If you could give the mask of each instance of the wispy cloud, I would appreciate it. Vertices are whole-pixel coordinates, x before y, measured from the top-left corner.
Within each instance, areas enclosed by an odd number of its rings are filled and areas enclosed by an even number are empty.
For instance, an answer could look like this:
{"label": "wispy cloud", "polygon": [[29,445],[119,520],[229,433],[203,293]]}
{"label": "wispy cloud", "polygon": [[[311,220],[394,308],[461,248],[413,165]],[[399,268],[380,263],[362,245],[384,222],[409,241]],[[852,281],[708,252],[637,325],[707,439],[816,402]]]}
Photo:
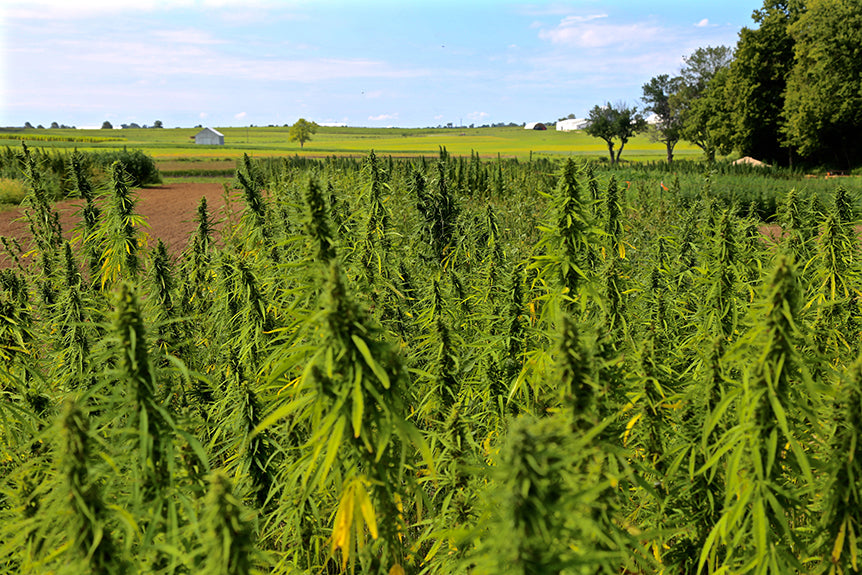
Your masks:
{"label": "wispy cloud", "polygon": [[382,114],[375,116],[369,116],[367,120],[373,121],[377,121],[394,120],[398,119],[399,113],[394,113],[392,114]]}
{"label": "wispy cloud", "polygon": [[[432,74],[429,70],[397,67],[380,60],[354,58],[322,58],[296,59],[279,57],[257,58],[230,53],[233,47],[212,38],[209,34],[182,30],[157,32],[142,41],[105,38],[95,43],[88,39],[71,39],[58,42],[54,49],[76,54],[76,61],[82,68],[90,64],[92,70],[125,70],[125,77],[198,77],[221,78],[232,81],[243,80],[261,80],[269,82],[294,82],[308,84],[330,80],[365,78],[390,79],[423,77]],[[31,65],[40,69],[49,69],[53,65],[36,54]],[[375,94],[371,93],[366,97],[373,98]]]}
{"label": "wispy cloud", "polygon": [[571,5],[562,3],[551,3],[549,4],[527,4],[520,7],[518,11],[522,14],[530,16],[557,16],[571,14],[574,9]]}
{"label": "wispy cloud", "polygon": [[481,121],[489,117],[489,114],[485,112],[473,112],[468,114],[467,113],[467,118],[472,121],[477,122]]}
{"label": "wispy cloud", "polygon": [[637,22],[629,24],[607,23],[608,14],[594,14],[586,16],[568,16],[553,28],[544,28],[539,31],[539,38],[549,41],[553,44],[579,47],[584,48],[602,48],[617,45],[630,45],[647,43],[661,37],[662,29],[658,26],[645,22]]}
{"label": "wispy cloud", "polygon": [[704,18],[694,25],[697,27],[702,28],[707,27],[711,24],[710,23],[708,19]]}
{"label": "wispy cloud", "polygon": [[16,19],[24,18],[28,19],[87,18],[122,13],[137,13],[191,8],[198,9],[216,9],[241,8],[245,10],[283,8],[283,4],[278,0],[137,0],[131,2],[112,0],[4,0],[6,17]]}
{"label": "wispy cloud", "polygon": [[179,30],[156,30],[152,34],[158,41],[176,44],[213,45],[220,44],[224,44],[225,40],[219,39],[212,34],[203,30],[191,29],[183,29]]}
{"label": "wispy cloud", "polygon": [[241,112],[234,115],[234,117],[235,119],[240,120],[244,119],[247,115],[247,113],[245,112]]}

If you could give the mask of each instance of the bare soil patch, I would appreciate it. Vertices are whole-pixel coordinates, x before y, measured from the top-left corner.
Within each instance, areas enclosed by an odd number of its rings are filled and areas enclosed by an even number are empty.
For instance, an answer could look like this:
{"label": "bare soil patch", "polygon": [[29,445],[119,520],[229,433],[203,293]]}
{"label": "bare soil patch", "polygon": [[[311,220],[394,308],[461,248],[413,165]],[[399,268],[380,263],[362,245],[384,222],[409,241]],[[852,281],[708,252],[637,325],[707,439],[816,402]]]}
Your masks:
{"label": "bare soil patch", "polygon": [[[136,213],[145,217],[150,227],[145,230],[150,239],[149,244],[154,246],[157,239],[161,239],[175,255],[186,246],[190,235],[196,227],[194,220],[201,197],[206,197],[210,214],[214,215],[225,206],[223,185],[218,183],[173,183],[166,185],[135,190],[138,198]],[[23,218],[23,210],[19,208],[0,212],[0,236],[14,237],[26,248],[31,244],[29,228]],[[80,199],[71,199],[55,203],[54,208],[59,214],[64,236],[68,239],[73,238],[75,228],[80,222],[79,212],[84,202]],[[0,268],[9,265],[8,258],[5,253],[0,252]]]}

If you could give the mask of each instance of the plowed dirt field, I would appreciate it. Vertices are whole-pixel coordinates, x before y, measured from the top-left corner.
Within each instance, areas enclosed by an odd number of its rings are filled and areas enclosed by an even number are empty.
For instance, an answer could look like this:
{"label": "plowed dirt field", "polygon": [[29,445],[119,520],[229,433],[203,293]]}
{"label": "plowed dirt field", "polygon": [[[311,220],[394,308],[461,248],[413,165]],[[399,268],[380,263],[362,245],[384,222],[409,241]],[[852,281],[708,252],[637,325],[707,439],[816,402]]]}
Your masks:
{"label": "plowed dirt field", "polygon": [[[217,215],[225,205],[223,185],[218,183],[178,183],[136,190],[138,201],[135,209],[136,213],[145,217],[150,227],[144,231],[150,236],[149,245],[154,246],[159,237],[167,245],[172,253],[176,254],[186,246],[190,234],[196,227],[194,219],[201,197],[206,197],[210,214]],[[23,210],[19,208],[0,212],[0,236],[16,237],[25,249],[30,245],[30,235],[27,224],[23,219]],[[74,228],[81,222],[78,213],[83,205],[83,200],[71,199],[54,204],[54,209],[58,211],[64,236],[71,240],[74,234]],[[0,267],[9,266],[8,256],[0,245]]]}

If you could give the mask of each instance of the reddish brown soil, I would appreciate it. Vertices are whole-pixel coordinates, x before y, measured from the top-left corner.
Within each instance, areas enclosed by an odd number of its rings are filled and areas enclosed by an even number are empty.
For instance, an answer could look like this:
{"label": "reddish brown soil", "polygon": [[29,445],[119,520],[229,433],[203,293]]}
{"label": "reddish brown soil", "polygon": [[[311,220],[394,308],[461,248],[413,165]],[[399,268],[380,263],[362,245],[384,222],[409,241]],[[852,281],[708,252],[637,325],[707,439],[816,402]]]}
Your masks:
{"label": "reddish brown soil", "polygon": [[[145,217],[150,227],[146,231],[150,238],[149,245],[154,246],[159,237],[167,245],[172,253],[176,254],[186,246],[190,234],[196,227],[194,219],[201,197],[206,197],[210,215],[216,215],[225,204],[223,185],[218,183],[178,183],[136,190],[138,198],[136,213]],[[29,231],[26,222],[22,220],[23,212],[20,208],[0,212],[0,236],[15,237],[26,249],[29,244]],[[81,199],[59,201],[54,207],[60,215],[60,221],[65,236],[71,239],[80,220],[76,214],[84,203]],[[8,266],[8,258],[0,245],[0,267]]]}

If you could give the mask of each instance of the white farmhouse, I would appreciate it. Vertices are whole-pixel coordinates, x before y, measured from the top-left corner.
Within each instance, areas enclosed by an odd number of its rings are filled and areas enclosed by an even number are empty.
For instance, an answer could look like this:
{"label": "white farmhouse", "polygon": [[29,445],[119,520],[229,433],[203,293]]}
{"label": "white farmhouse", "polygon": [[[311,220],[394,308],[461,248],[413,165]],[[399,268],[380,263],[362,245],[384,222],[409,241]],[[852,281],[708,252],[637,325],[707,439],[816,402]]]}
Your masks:
{"label": "white farmhouse", "polygon": [[561,120],[556,123],[556,131],[572,131],[585,129],[589,122],[587,119],[564,119],[566,120]]}
{"label": "white farmhouse", "polygon": [[195,143],[198,145],[224,145],[224,135],[216,130],[207,127],[203,129],[195,135]]}

